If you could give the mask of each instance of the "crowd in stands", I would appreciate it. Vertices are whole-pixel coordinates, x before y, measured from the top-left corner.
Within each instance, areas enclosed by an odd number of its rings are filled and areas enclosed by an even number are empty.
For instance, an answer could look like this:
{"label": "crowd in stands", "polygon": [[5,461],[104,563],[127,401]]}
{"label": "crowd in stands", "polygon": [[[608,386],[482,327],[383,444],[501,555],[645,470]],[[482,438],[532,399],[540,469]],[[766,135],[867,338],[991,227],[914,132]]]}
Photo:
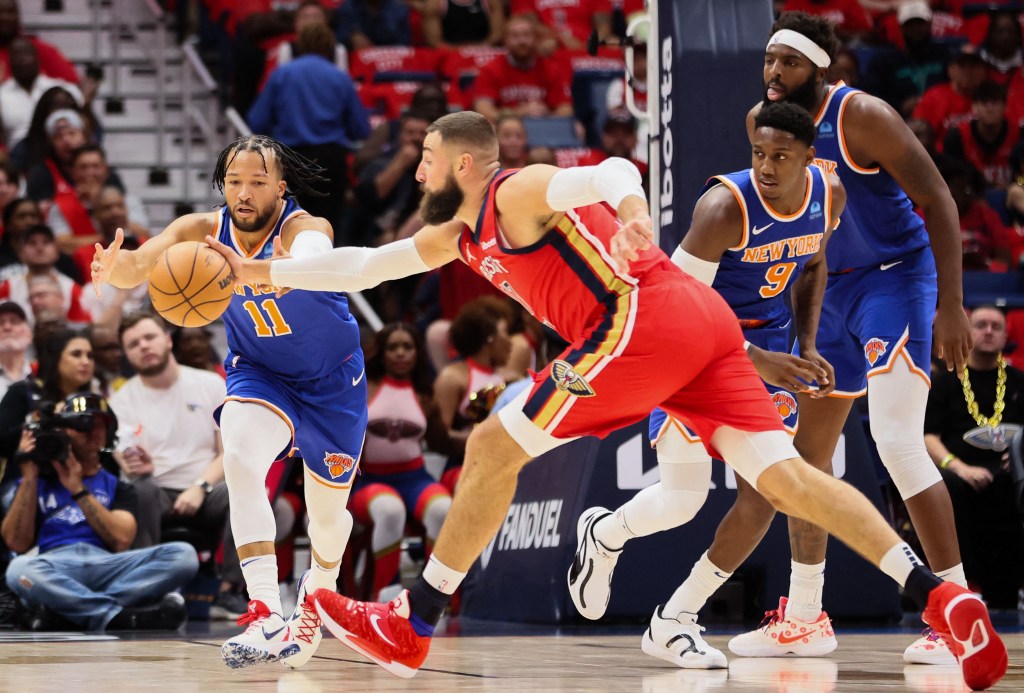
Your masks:
{"label": "crowd in stands", "polygon": [[[646,108],[646,45],[636,45],[628,78],[622,49],[610,44],[644,8],[640,0],[305,0],[301,2],[177,0],[194,8],[201,37],[217,58],[226,96],[256,132],[273,136],[321,166],[321,193],[299,196],[304,208],[331,221],[337,245],[376,245],[411,236],[422,225],[415,213],[422,193],[415,177],[427,126],[446,112],[473,108],[495,122],[502,167],[593,165],[612,155],[631,159],[646,176],[648,131],[626,108],[628,91],[639,108]],[[93,290],[88,281],[93,244],[110,242],[116,229],[124,229],[128,248],[152,236],[146,208],[107,162],[104,130],[91,105],[98,86],[47,42],[22,33],[17,0],[0,0],[0,491],[0,515],[12,508],[21,477],[22,427],[34,411],[86,391],[102,396],[119,422],[119,443],[102,446],[103,470],[131,490],[110,486],[109,500],[136,518],[131,540],[106,547],[114,554],[168,545],[177,581],[161,588],[180,589],[197,572],[214,575],[211,616],[234,619],[246,609],[230,531],[219,438],[210,413],[223,394],[224,373],[210,328],[171,329],[147,308],[146,288]],[[365,457],[351,507],[359,524],[350,551],[366,551],[365,562],[345,556],[342,582],[361,597],[387,596],[399,580],[399,548],[410,535],[421,537],[428,552],[450,505],[468,429],[489,411],[507,383],[519,382],[558,351],[557,338],[460,262],[426,275],[389,283],[367,294],[388,327],[364,336],[371,407]],[[776,0],[776,11],[801,9],[836,20],[845,42],[830,76],[875,94],[901,114],[943,173],[961,217],[965,271],[1017,273],[1024,250],[1024,79],[1023,4],[993,1],[980,9],[967,0]],[[180,607],[156,591],[147,604],[123,603],[92,614],[33,612],[28,624],[43,628],[69,620],[82,627],[176,626]],[[277,516],[282,581],[291,578],[290,541],[302,531],[302,466],[277,464],[266,486]],[[968,462],[944,471],[962,499],[978,488]],[[1011,316],[1002,327],[1010,344],[1024,341],[1024,320]],[[448,459],[443,473],[425,470],[424,449]],[[20,545],[0,548],[4,566]]]}

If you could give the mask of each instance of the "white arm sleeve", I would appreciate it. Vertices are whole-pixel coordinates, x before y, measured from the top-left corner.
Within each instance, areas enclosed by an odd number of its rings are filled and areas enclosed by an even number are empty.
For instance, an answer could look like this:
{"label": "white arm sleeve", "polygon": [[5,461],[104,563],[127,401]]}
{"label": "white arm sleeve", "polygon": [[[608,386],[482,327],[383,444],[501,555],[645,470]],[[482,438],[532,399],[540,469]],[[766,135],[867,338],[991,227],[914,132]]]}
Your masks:
{"label": "white arm sleeve", "polygon": [[372,288],[384,281],[397,279],[428,271],[430,267],[423,260],[411,237],[376,248],[351,247],[335,248],[330,251],[307,257],[274,260],[270,266],[271,283],[275,286],[312,290],[352,292]]}
{"label": "white arm sleeve", "polygon": [[686,273],[690,275],[709,286],[711,286],[717,273],[719,267],[719,263],[715,263],[698,258],[688,253],[679,246],[675,251],[671,257],[672,262]]}
{"label": "white arm sleeve", "polygon": [[560,170],[551,177],[546,193],[547,204],[554,210],[563,211],[607,201],[616,211],[623,199],[631,194],[646,199],[639,171],[632,162],[616,157],[610,157],[596,166],[575,167]]}
{"label": "white arm sleeve", "polygon": [[292,242],[289,252],[294,258],[306,258],[329,252],[333,249],[333,244],[330,238],[325,234],[321,232],[312,230],[302,230],[296,235]]}

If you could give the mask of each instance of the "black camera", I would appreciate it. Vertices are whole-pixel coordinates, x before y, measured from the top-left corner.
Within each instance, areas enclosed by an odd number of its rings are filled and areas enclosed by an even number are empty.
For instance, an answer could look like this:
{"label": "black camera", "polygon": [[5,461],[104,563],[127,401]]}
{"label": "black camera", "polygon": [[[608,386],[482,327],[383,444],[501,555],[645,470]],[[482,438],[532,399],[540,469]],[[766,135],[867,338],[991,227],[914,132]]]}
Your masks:
{"label": "black camera", "polygon": [[46,402],[37,410],[37,420],[27,424],[25,428],[33,433],[35,440],[35,446],[31,452],[25,453],[25,458],[32,461],[37,465],[41,476],[53,479],[58,477],[53,463],[63,464],[67,460],[70,449],[70,439],[67,433],[68,429],[88,433],[92,431],[98,417],[103,421],[106,427],[104,450],[112,449],[116,437],[117,421],[106,400],[96,394],[84,392],[73,394],[66,398],[60,411],[55,411],[56,407]]}

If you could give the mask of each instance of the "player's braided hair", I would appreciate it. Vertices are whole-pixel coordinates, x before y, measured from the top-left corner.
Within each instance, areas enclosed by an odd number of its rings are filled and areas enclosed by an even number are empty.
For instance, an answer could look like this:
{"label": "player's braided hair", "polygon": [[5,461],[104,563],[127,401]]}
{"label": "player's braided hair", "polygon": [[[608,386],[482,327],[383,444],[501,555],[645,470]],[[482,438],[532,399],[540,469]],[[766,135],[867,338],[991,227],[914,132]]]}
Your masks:
{"label": "player's braided hair", "polygon": [[244,151],[257,152],[263,160],[265,171],[267,159],[266,152],[271,151],[282,178],[287,184],[290,194],[325,197],[329,194],[319,189],[318,184],[329,183],[330,179],[325,176],[326,169],[315,162],[299,154],[280,142],[263,135],[252,135],[239,138],[222,150],[218,157],[212,177],[212,184],[219,192],[223,193],[227,169],[237,154]]}

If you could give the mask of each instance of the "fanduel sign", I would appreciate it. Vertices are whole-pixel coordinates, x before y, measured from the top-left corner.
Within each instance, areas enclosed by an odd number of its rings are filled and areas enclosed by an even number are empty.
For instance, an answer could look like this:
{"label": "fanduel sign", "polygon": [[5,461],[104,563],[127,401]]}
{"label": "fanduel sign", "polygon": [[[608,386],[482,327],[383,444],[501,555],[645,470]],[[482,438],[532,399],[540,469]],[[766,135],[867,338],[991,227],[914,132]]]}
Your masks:
{"label": "fanduel sign", "polygon": [[507,551],[558,547],[562,541],[559,526],[563,503],[563,499],[553,499],[511,504],[501,528],[495,538],[489,543],[481,557],[481,566],[486,567],[494,550]]}

